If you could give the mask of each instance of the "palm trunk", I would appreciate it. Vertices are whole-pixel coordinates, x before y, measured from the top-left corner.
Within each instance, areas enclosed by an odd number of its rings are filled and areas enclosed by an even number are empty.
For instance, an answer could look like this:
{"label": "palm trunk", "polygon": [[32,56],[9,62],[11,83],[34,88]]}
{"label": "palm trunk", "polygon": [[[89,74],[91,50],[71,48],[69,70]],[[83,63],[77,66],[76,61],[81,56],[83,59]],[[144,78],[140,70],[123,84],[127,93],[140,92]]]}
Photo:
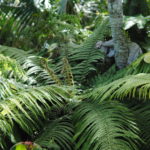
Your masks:
{"label": "palm trunk", "polygon": [[127,43],[123,29],[123,11],[122,0],[108,0],[108,10],[110,14],[110,22],[112,34],[112,36],[114,44],[115,52],[116,50],[115,56],[115,60],[117,68],[120,69],[124,68],[127,64],[128,58],[128,48]]}

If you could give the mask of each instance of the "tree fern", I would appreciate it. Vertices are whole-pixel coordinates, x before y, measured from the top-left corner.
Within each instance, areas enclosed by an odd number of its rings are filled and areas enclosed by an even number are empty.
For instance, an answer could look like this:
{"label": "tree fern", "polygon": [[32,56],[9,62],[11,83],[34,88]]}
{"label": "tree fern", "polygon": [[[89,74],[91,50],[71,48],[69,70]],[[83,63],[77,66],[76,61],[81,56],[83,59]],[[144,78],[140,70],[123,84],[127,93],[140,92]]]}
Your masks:
{"label": "tree fern", "polygon": [[75,122],[75,137],[74,137],[77,143],[76,145],[76,149],[85,150],[119,150],[123,149],[124,150],[136,150],[138,149],[138,145],[137,145],[139,138],[138,134],[138,130],[135,123],[132,118],[133,118],[132,114],[130,112],[126,107],[121,104],[114,102],[116,103],[99,103],[83,102],[76,108],[74,116]]}

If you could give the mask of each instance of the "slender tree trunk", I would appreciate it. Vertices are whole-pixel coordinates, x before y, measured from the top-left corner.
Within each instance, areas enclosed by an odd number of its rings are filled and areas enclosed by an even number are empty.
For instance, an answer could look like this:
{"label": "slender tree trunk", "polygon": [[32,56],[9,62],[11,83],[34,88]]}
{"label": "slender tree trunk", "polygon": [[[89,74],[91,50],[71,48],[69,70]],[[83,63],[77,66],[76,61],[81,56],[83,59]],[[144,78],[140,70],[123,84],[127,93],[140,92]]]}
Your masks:
{"label": "slender tree trunk", "polygon": [[122,0],[108,0],[108,10],[110,14],[110,22],[112,34],[113,41],[114,43],[114,47],[116,52],[115,55],[115,59],[116,65],[118,69],[122,69],[122,68],[126,67],[128,59],[128,47],[127,42],[125,36],[125,34],[123,30],[123,11]]}

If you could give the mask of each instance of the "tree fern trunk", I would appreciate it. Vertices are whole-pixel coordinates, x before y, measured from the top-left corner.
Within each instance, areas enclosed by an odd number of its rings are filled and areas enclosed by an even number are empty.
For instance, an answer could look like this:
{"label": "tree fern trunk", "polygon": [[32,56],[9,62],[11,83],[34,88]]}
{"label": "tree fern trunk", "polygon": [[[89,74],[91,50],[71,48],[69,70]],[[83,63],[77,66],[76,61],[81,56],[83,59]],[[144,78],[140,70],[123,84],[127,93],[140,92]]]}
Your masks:
{"label": "tree fern trunk", "polygon": [[123,11],[122,0],[108,0],[108,10],[110,14],[110,22],[112,34],[114,45],[115,51],[116,49],[115,59],[116,65],[118,69],[122,69],[123,68],[127,65],[128,55],[128,48],[123,29]]}

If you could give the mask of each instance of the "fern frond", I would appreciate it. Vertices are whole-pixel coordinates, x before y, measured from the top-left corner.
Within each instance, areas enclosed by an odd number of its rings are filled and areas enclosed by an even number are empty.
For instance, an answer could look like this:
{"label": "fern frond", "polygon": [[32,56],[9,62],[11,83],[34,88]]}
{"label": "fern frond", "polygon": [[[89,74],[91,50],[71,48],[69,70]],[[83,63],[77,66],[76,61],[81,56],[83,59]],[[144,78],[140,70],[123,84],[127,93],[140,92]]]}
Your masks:
{"label": "fern frond", "polygon": [[135,150],[139,149],[137,144],[139,139],[140,139],[138,135],[138,129],[134,121],[133,122],[133,117],[129,110],[124,106],[121,104],[115,102],[111,103],[102,103],[98,104],[98,103],[87,102],[83,102],[76,108],[74,116],[75,122],[75,137],[74,137],[77,143],[76,145],[76,149],[85,150],[99,150],[97,149],[104,150]]}
{"label": "fern frond", "polygon": [[101,101],[102,101],[108,98],[111,99],[120,99],[120,100],[125,98],[128,97],[128,99],[132,98],[136,98],[140,100],[140,99],[145,100],[150,98],[150,93],[149,95],[150,89],[150,82],[149,77],[150,79],[150,74],[146,74],[143,73],[135,75],[130,75],[123,78],[121,78],[110,83],[99,87],[95,89],[92,95],[93,95],[94,99],[99,99],[100,97]]}
{"label": "fern frond", "polygon": [[30,56],[30,51],[28,51],[28,52],[21,49],[16,48],[12,47],[11,47],[0,45],[0,53],[6,56],[10,56],[9,57],[14,59],[22,65],[26,59]]}
{"label": "fern frond", "polygon": [[150,73],[150,66],[149,59],[150,61],[149,55],[150,57],[150,52],[149,52],[147,53],[146,53],[141,56],[131,64],[125,68],[121,70],[117,71],[116,72],[115,66],[112,66],[108,71],[101,75],[98,75],[98,76],[94,78],[93,85],[99,86],[101,85],[110,83],[116,80],[124,77],[128,75],[134,75],[140,73]]}
{"label": "fern frond", "polygon": [[150,73],[150,64],[147,59],[147,62],[145,58],[149,59],[150,61],[150,58],[148,58],[150,54],[150,52],[149,52],[144,54],[135,61],[128,67],[127,66],[126,72],[126,76],[127,74],[131,74],[146,73]]}
{"label": "fern frond", "polygon": [[94,32],[80,47],[73,50],[72,50],[68,56],[69,61],[72,67],[72,71],[75,78],[76,80],[84,82],[87,76],[88,75],[93,72],[96,72],[96,67],[93,65],[98,62],[104,59],[104,55],[98,50],[95,47],[96,42],[99,40],[105,40],[103,39],[107,36],[109,36],[110,32],[108,20],[108,19],[109,18],[105,19],[104,20],[102,23]]}
{"label": "fern frond", "polygon": [[23,89],[29,87],[21,83],[19,83],[11,79],[12,80],[6,79],[1,77],[0,80],[0,101],[1,101],[7,98],[8,97],[12,96],[13,95],[19,91]]}
{"label": "fern frond", "polygon": [[149,102],[147,103],[137,104],[136,106],[132,107],[133,112],[138,126],[141,132],[140,131],[140,136],[143,140],[144,142],[141,148],[141,149],[148,150],[150,146],[150,127],[149,129],[150,123],[150,119],[149,121],[150,115],[150,104]]}
{"label": "fern frond", "polygon": [[49,148],[53,148],[53,144],[54,145],[58,147],[62,150],[72,150],[73,148],[73,135],[74,131],[73,126],[71,119],[72,118],[68,115],[61,117],[54,120],[50,120],[48,124],[44,127],[44,130],[43,130],[41,135],[37,138],[35,142],[42,146],[43,147]]}
{"label": "fern frond", "polygon": [[23,65],[23,69],[27,71],[27,75],[30,77],[33,77],[37,82],[37,83],[46,85],[53,84],[56,82],[56,83],[60,83],[59,78],[58,80],[57,74],[56,76],[53,70],[52,70],[54,66],[51,63],[52,69],[50,69],[49,64],[47,64],[48,66],[45,67],[45,63],[44,61],[44,65],[43,67],[43,62],[44,58],[36,56],[31,56],[29,57],[25,60],[25,61]]}
{"label": "fern frond", "polygon": [[[39,57],[35,55],[31,54],[31,51],[28,51],[28,52],[21,49],[10,47],[0,45],[0,53],[1,53],[6,56],[10,56],[8,57],[15,59],[21,65],[23,69],[21,69],[26,71],[26,80],[29,80],[29,82],[34,83],[37,81],[37,82],[45,84],[50,84],[54,83],[54,82],[50,76],[47,70],[45,70],[42,66],[41,61],[41,57]],[[32,78],[34,79],[31,79]],[[31,81],[32,80],[34,81]]]}
{"label": "fern frond", "polygon": [[[19,5],[21,6],[17,7],[6,5],[8,6],[0,5],[0,6],[2,13],[7,14],[3,16],[3,21],[4,23],[2,27],[2,32],[0,34],[0,39],[3,39],[3,35],[6,39],[5,33],[8,37],[10,33],[10,35],[13,36],[13,31],[15,31],[17,36],[18,35],[21,34],[19,33],[26,29],[27,26],[31,24],[31,21],[33,21],[34,16],[33,14],[38,12],[34,5],[34,1],[32,0],[25,0],[21,1],[20,4],[22,3],[23,5]],[[9,28],[6,31],[6,29],[8,26]],[[26,3],[23,4],[23,2],[23,1]],[[6,34],[7,33],[9,34]]]}
{"label": "fern frond", "polygon": [[62,84],[60,79],[59,78],[51,68],[49,68],[48,63],[48,59],[47,61],[44,57],[42,60],[42,64],[50,76],[55,82],[56,84],[61,85]]}
{"label": "fern frond", "polygon": [[73,86],[74,84],[73,75],[71,69],[71,67],[69,63],[67,58],[65,56],[63,59],[63,67],[61,72],[62,72],[63,75],[64,73],[64,77],[66,82],[68,86]]}
{"label": "fern frond", "polygon": [[70,96],[65,90],[56,86],[44,86],[42,87],[37,87],[25,89],[23,89],[11,96],[3,100],[0,104],[0,134],[2,134],[6,136],[12,134],[12,129],[15,123],[17,123],[25,132],[29,134],[33,134],[34,130],[37,129],[40,124],[41,119],[45,117],[45,112],[48,112],[51,108],[52,107],[59,107],[65,104]]}

